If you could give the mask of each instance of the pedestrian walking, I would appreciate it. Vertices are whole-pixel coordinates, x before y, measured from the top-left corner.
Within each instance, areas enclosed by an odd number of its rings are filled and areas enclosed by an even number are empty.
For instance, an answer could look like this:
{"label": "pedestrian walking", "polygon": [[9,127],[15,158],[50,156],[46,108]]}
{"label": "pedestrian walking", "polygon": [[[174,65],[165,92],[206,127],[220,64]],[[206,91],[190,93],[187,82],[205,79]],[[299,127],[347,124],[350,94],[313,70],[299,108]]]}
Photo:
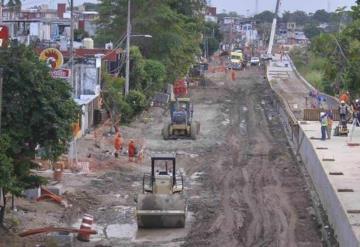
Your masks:
{"label": "pedestrian walking", "polygon": [[327,130],[328,124],[328,120],[325,112],[321,112],[320,115],[321,131],[321,140],[325,141],[326,139]]}

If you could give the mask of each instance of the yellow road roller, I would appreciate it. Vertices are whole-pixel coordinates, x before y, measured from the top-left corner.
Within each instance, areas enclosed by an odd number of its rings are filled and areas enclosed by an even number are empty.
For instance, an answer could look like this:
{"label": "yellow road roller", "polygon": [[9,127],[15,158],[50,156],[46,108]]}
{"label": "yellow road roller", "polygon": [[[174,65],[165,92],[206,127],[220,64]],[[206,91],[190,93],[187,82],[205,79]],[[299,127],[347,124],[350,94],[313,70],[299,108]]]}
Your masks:
{"label": "yellow road roller", "polygon": [[186,200],[183,191],[183,176],[176,172],[176,155],[171,153],[151,154],[151,173],[144,173],[142,187],[142,194],[138,195],[136,212],[137,216],[137,223],[139,228],[181,228],[185,226],[186,211]]}

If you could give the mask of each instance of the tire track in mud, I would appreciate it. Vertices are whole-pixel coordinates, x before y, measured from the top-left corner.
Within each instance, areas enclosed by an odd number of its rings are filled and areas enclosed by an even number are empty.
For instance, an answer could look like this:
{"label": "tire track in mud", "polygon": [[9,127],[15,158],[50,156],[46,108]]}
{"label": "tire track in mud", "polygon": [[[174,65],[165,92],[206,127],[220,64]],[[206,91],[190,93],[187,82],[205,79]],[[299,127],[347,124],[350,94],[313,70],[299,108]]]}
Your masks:
{"label": "tire track in mud", "polygon": [[[284,171],[294,173],[289,177],[301,176],[288,146],[285,135],[282,131],[279,119],[268,120],[268,114],[272,109],[265,97],[271,97],[271,90],[267,85],[258,83],[260,79],[253,75],[247,78],[242,78],[235,83],[229,82],[227,90],[232,99],[230,115],[230,126],[227,131],[226,136],[227,142],[214,154],[218,161],[211,167],[203,167],[210,183],[212,183],[211,191],[216,199],[211,206],[216,208],[216,212],[204,218],[208,219],[204,222],[196,221],[185,246],[285,246],[321,246],[321,241],[314,221],[307,214],[306,209],[311,203],[308,194],[302,191],[305,184],[303,178],[292,180],[286,179]],[[291,196],[294,190],[303,201],[302,205],[297,205]],[[306,224],[307,228],[297,226]],[[265,104],[260,104],[264,98]]]}

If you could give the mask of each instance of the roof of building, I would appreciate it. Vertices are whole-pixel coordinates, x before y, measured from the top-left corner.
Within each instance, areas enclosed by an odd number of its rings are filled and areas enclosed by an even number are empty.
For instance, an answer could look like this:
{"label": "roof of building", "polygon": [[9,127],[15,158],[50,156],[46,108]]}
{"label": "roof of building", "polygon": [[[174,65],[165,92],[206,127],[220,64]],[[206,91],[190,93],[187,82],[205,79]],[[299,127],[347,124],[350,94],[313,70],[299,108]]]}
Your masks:
{"label": "roof of building", "polygon": [[[84,48],[74,49],[75,57],[75,58],[88,57],[93,57],[96,55],[101,54],[105,55],[101,58],[104,60],[109,61],[116,61],[118,57],[118,55],[122,53],[123,50],[121,49],[114,49],[112,50],[101,48],[88,49]],[[61,51],[62,55],[63,53],[64,58],[69,58],[70,56],[70,52],[68,51]],[[41,49],[36,49],[36,53],[40,55]]]}

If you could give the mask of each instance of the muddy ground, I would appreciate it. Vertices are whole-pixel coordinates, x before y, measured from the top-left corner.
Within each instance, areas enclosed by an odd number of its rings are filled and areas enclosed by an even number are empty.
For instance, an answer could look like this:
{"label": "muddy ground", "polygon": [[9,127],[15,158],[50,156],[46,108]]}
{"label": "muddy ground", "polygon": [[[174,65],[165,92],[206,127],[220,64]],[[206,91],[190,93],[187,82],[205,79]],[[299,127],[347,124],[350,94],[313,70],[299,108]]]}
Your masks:
{"label": "muddy ground", "polygon": [[[142,143],[145,148],[145,160],[141,163],[129,163],[124,155],[117,159],[111,155],[113,136],[106,136],[109,126],[103,126],[100,132],[104,134],[99,148],[95,147],[92,133],[78,142],[79,160],[90,160],[92,171],[87,174],[65,173],[63,183],[65,196],[72,207],[67,209],[50,202],[29,202],[23,199],[17,199],[18,210],[8,216],[19,221],[14,228],[18,232],[25,229],[49,225],[70,226],[78,226],[84,213],[92,214],[95,219],[95,227],[99,233],[88,243],[75,241],[75,246],[230,246],[322,246],[320,232],[314,216],[309,190],[295,158],[292,153],[274,108],[271,104],[272,92],[266,81],[263,80],[264,72],[255,67],[245,71],[238,72],[236,81],[229,80],[230,76],[223,73],[209,74],[209,80],[206,87],[199,87],[191,90],[191,97],[195,105],[194,117],[201,123],[200,135],[196,141],[188,140],[162,140],[161,129],[169,117],[163,108],[152,108],[129,126],[122,127],[121,131],[125,140],[132,138]],[[178,167],[185,177],[185,191],[188,202],[188,213],[185,229],[147,230],[137,230],[134,211],[135,207],[134,197],[141,191],[142,174],[149,170],[149,154],[156,151],[169,151],[177,153]],[[48,235],[37,235],[26,239],[8,240],[7,245],[0,241],[0,246],[33,246],[38,242],[50,247]],[[43,173],[50,177],[51,173]]]}

